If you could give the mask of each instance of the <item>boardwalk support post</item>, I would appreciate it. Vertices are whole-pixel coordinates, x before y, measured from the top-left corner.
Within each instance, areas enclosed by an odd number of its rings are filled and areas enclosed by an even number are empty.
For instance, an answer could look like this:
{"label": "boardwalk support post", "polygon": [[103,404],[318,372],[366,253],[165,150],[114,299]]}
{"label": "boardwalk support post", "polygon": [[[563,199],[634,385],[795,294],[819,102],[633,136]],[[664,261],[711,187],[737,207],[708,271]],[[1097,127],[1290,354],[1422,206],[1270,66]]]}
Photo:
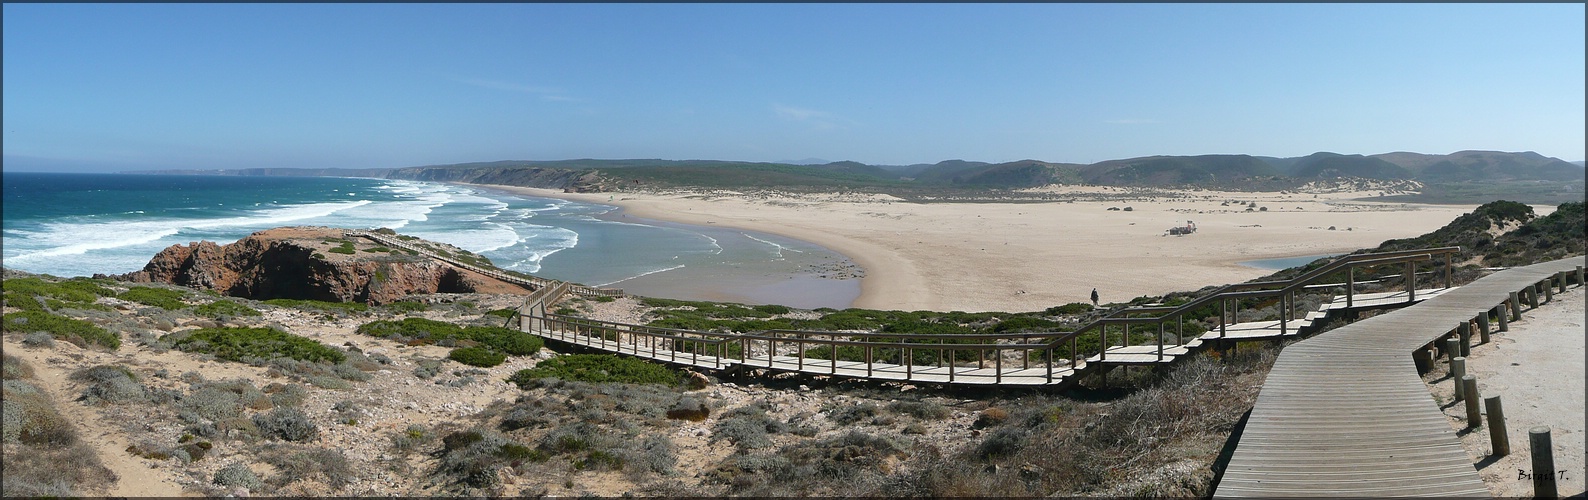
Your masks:
{"label": "boardwalk support post", "polygon": [[1562,271],[1557,274],[1556,278],[1558,281],[1559,293],[1565,293],[1567,288],[1568,275],[1568,271]]}
{"label": "boardwalk support post", "polygon": [[1517,321],[1521,319],[1519,293],[1515,291],[1509,293],[1509,297],[1510,321]]}
{"label": "boardwalk support post", "polygon": [[1539,305],[1537,288],[1539,284],[1535,283],[1526,288],[1527,301],[1530,309],[1536,309]]}
{"label": "boardwalk support post", "polygon": [[1490,341],[1491,325],[1488,311],[1484,311],[1477,318],[1481,342],[1486,344]]}
{"label": "boardwalk support post", "polygon": [[1462,387],[1465,398],[1465,404],[1469,428],[1476,428],[1482,425],[1482,420],[1479,405],[1480,398],[1478,393],[1477,382],[1475,375],[1467,374],[1462,377],[1461,382]]}
{"label": "boardwalk support post", "polygon": [[1555,280],[1558,276],[1553,276],[1545,280],[1543,288],[1545,295],[1544,303],[1549,303],[1553,301]]}
{"label": "boardwalk support post", "polygon": [[1450,368],[1450,373],[1453,380],[1454,397],[1455,401],[1462,401],[1466,399],[1465,395],[1464,380],[1466,376],[1466,359],[1463,357],[1456,357],[1451,361]]}
{"label": "boardwalk support post", "polygon": [[1558,496],[1556,485],[1550,427],[1546,426],[1539,426],[1528,429],[1532,469],[1532,478],[1535,498],[1554,498]]}
{"label": "boardwalk support post", "polygon": [[1470,328],[1470,323],[1466,322],[1463,322],[1459,324],[1457,329],[1460,346],[1460,356],[1469,356],[1470,354],[1471,337]]}
{"label": "boardwalk support post", "polygon": [[1508,318],[1509,314],[1507,311],[1507,306],[1503,303],[1496,307],[1496,315],[1498,322],[1498,332],[1504,332],[1508,331]]}
{"label": "boardwalk support post", "polygon": [[1584,266],[1575,266],[1576,279],[1579,287],[1585,286],[1585,281]]}
{"label": "boardwalk support post", "polygon": [[1500,395],[1483,398],[1488,418],[1491,442],[1491,456],[1500,457],[1508,455],[1510,451]]}
{"label": "boardwalk support post", "polygon": [[1447,338],[1444,346],[1448,361],[1453,364],[1455,359],[1460,356],[1459,339]]}

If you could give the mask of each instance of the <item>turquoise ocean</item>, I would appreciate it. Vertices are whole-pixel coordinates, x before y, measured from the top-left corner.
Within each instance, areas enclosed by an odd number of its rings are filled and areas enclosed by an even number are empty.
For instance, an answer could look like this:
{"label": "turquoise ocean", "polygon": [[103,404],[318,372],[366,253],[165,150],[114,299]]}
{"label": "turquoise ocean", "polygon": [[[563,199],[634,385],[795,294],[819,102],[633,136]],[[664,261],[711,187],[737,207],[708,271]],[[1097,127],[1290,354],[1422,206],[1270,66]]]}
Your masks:
{"label": "turquoise ocean", "polygon": [[844,256],[810,243],[763,233],[644,220],[627,216],[614,206],[535,197],[471,186],[399,180],[322,177],[145,175],[141,174],[68,174],[4,172],[3,262],[7,268],[66,277],[125,273],[141,269],[152,256],[168,246],[206,240],[228,244],[256,231],[280,226],[385,227],[423,238],[448,243],[488,257],[499,267],[549,278],[619,288],[635,294],[669,298],[779,304],[805,308],[847,308],[859,294],[859,279],[837,279],[835,271],[852,265]]}

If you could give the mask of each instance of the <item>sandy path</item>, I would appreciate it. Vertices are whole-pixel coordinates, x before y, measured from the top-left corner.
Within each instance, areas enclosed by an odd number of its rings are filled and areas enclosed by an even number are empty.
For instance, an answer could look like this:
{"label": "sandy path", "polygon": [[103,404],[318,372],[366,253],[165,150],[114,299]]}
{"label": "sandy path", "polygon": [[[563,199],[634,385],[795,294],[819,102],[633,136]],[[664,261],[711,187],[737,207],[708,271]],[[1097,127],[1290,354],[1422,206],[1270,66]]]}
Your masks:
{"label": "sandy path", "polygon": [[[1239,265],[1240,261],[1348,252],[1376,246],[1388,239],[1418,236],[1443,226],[1474,206],[1392,204],[1351,201],[1375,193],[1237,193],[1204,191],[1141,193],[1106,187],[1055,188],[1060,196],[1073,196],[1074,200],[1031,203],[908,203],[886,195],[836,194],[634,193],[571,194],[553,190],[500,186],[486,186],[530,195],[618,205],[636,216],[693,224],[756,230],[812,242],[846,255],[867,271],[855,307],[913,310],[1030,311],[1073,302],[1086,302],[1092,288],[1098,288],[1104,302],[1127,301],[1135,297],[1239,282],[1267,275],[1272,271]],[[1193,219],[1199,231],[1184,237],[1163,235],[1169,227],[1183,224]],[[1246,210],[1248,202],[1256,202],[1261,209]]]}
{"label": "sandy path", "polygon": [[[1527,430],[1535,426],[1550,426],[1555,470],[1566,472],[1556,485],[1561,497],[1584,494],[1585,462],[1585,369],[1584,330],[1585,296],[1581,288],[1569,288],[1565,295],[1556,294],[1554,301],[1523,313],[1523,320],[1510,324],[1510,331],[1492,336],[1490,343],[1473,346],[1468,357],[1468,373],[1477,376],[1481,396],[1501,395],[1511,453],[1497,461],[1484,464],[1492,449],[1487,425],[1462,437],[1463,445],[1480,468],[1480,473],[1495,497],[1520,497],[1533,495],[1531,479],[1519,479],[1519,472],[1532,472]],[[1445,409],[1459,427],[1464,427],[1465,411],[1464,402]],[[1449,400],[1452,384],[1447,380],[1434,385],[1436,392]]]}
{"label": "sandy path", "polygon": [[[76,426],[82,441],[94,449],[104,465],[115,473],[118,479],[112,487],[100,493],[110,497],[150,497],[195,496],[184,492],[181,484],[184,480],[167,469],[151,467],[151,461],[132,455],[125,450],[131,445],[118,422],[111,421],[99,412],[75,400],[82,390],[79,384],[69,380],[70,373],[81,368],[112,362],[116,356],[112,354],[81,349],[65,341],[57,341],[55,349],[29,349],[7,340],[4,349],[6,353],[21,358],[33,367],[37,383],[52,396],[58,411]],[[62,357],[62,353],[84,355],[81,360],[72,361]]]}

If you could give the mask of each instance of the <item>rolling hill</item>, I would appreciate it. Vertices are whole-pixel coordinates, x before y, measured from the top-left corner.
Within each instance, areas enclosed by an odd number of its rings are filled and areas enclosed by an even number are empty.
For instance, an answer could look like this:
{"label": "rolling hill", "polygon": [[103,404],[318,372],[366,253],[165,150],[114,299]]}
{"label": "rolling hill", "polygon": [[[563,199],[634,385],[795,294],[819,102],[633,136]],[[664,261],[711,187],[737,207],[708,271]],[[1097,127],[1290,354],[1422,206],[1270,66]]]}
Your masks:
{"label": "rolling hill", "polygon": [[1227,185],[1251,178],[1280,176],[1280,172],[1268,163],[1250,155],[1202,155],[1198,156],[1157,156],[1100,162],[1084,167],[1080,172],[1085,182],[1095,184],[1138,186],[1203,185]]}
{"label": "rolling hill", "polygon": [[1429,186],[1426,191],[1450,200],[1465,199],[1467,192],[1493,190],[1496,183],[1506,185],[1512,195],[1554,200],[1562,192],[1579,192],[1584,181],[1583,166],[1530,152],[1462,151],[1445,155],[1397,152],[1363,156],[1322,152],[1290,158],[1243,155],[1155,156],[1103,161],[1091,164],[1056,163],[1030,159],[996,164],[958,159],[929,164],[885,166],[846,161],[802,165],[798,164],[707,160],[621,159],[521,160],[478,162],[381,169],[308,169],[274,168],[218,171],[168,170],[138,173],[255,175],[349,176],[456,182],[505,184],[579,191],[595,191],[640,186],[659,187],[869,189],[1016,189],[1057,183],[1152,187],[1200,186],[1239,189],[1288,189],[1313,179],[1343,177],[1416,180]]}

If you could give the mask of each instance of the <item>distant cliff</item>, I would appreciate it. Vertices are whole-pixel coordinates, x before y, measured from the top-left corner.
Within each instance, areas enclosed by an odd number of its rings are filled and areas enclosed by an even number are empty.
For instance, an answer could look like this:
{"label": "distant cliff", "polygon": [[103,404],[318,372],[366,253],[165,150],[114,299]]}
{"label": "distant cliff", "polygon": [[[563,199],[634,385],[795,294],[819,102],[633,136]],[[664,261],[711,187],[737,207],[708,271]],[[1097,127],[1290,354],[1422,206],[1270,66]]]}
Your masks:
{"label": "distant cliff", "polygon": [[424,181],[506,185],[565,190],[580,192],[601,191],[601,175],[596,170],[577,170],[554,168],[524,167],[517,168],[497,167],[470,168],[466,167],[417,167],[396,169],[388,173],[387,178]]}
{"label": "distant cliff", "polygon": [[[377,246],[364,239],[344,239],[341,229],[317,227],[284,227],[257,232],[231,244],[221,245],[207,241],[169,247],[157,254],[142,270],[114,277],[135,282],[163,282],[257,300],[278,298],[380,304],[398,301],[411,294],[448,293],[525,293],[521,288],[428,259]],[[459,255],[468,253],[448,245],[414,240]]]}

